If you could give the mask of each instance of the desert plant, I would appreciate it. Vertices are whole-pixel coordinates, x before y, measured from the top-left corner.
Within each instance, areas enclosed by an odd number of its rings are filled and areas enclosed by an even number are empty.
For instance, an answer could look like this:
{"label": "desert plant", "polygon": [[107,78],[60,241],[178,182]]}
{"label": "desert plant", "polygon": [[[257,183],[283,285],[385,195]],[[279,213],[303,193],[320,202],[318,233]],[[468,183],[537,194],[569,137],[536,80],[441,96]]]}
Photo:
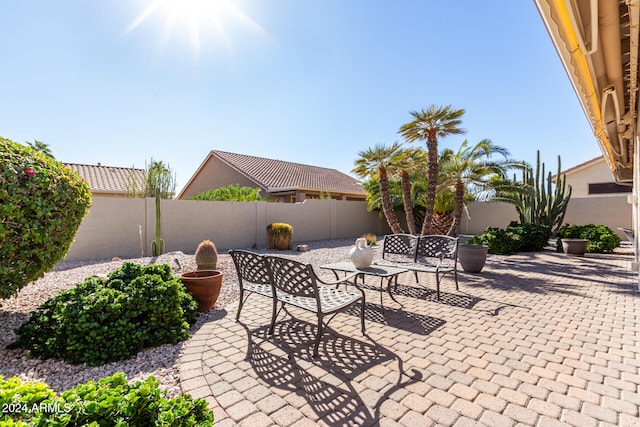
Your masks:
{"label": "desert plant", "polygon": [[78,174],[52,158],[31,148],[0,137],[0,261],[0,298],[8,298],[14,295],[26,284],[41,277],[67,254],[77,230],[91,203],[90,187]]}
{"label": "desert plant", "polygon": [[291,248],[291,243],[293,228],[291,225],[284,223],[272,223],[267,226],[268,248],[270,249],[283,250],[287,250]]}
{"label": "desert plant", "polygon": [[587,224],[589,225],[573,225],[565,224],[557,230],[555,234],[558,238],[556,245],[558,252],[563,252],[562,243],[562,238],[571,238],[588,239],[587,252],[592,253],[611,253],[615,248],[620,246],[621,238],[608,227],[603,225]]}
{"label": "desert plant", "polygon": [[197,265],[197,270],[215,270],[217,266],[218,254],[215,244],[209,240],[203,240],[198,246],[195,253],[195,261]]}
{"label": "desert plant", "polygon": [[[496,200],[512,203],[515,207],[521,223],[547,224],[554,233],[562,224],[571,195],[572,188],[566,184],[566,176],[561,173],[561,160],[559,155],[556,178],[557,182],[553,185],[553,178],[550,171],[545,177],[545,164],[540,162],[540,153],[538,150],[535,171],[529,167],[523,168],[522,177],[520,188],[513,191],[498,193]],[[513,184],[517,183],[514,177]]]}
{"label": "desert plant", "polygon": [[170,426],[212,426],[214,415],[207,407],[207,401],[200,399],[194,399],[188,395],[181,395],[170,399],[166,398],[167,392],[159,389],[159,381],[152,376],[144,380],[129,384],[124,373],[118,372],[111,376],[103,378],[96,382],[92,381],[77,386],[59,395],[52,391],[48,385],[42,382],[33,382],[23,383],[17,376],[4,381],[0,376],[0,404],[3,408],[12,409],[0,411],[0,425],[69,426],[125,426],[144,427],[157,425]]}
{"label": "desert plant", "polygon": [[84,363],[94,366],[128,358],[144,348],[182,341],[189,337],[189,328],[197,319],[197,305],[180,280],[173,276],[169,266],[152,264],[144,267],[127,261],[121,268],[110,273],[107,278],[91,277],[73,288],[59,293],[42,304],[16,331],[17,341],[11,344],[11,348],[23,348],[29,350],[29,357],[60,358],[72,364]]}

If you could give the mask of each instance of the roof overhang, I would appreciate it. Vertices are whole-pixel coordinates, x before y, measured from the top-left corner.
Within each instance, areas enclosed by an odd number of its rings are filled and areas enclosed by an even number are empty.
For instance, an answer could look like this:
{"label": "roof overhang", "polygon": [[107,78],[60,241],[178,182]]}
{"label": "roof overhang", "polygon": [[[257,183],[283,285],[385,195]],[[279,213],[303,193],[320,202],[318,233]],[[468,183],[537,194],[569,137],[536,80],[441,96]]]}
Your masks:
{"label": "roof overhang", "polygon": [[608,166],[617,182],[633,182],[634,142],[637,135],[638,83],[638,40],[640,20],[640,0],[534,0],[537,7],[591,126]]}

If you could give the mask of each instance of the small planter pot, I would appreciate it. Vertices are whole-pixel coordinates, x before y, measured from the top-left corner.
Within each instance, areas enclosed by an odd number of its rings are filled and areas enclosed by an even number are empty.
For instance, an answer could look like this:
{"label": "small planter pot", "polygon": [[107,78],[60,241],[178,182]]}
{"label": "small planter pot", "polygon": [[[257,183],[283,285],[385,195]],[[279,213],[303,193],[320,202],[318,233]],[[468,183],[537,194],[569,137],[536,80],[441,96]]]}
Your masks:
{"label": "small planter pot", "polygon": [[488,247],[487,245],[473,244],[464,244],[458,246],[458,259],[464,271],[471,273],[477,273],[481,272],[486,262]]}
{"label": "small planter pot", "polygon": [[184,285],[198,303],[198,312],[205,312],[214,307],[219,295],[222,284],[223,273],[217,270],[199,270],[182,274],[180,277]]}
{"label": "small planter pot", "polygon": [[564,253],[568,255],[575,256],[584,256],[585,252],[586,252],[589,241],[588,239],[562,238],[561,240]]}

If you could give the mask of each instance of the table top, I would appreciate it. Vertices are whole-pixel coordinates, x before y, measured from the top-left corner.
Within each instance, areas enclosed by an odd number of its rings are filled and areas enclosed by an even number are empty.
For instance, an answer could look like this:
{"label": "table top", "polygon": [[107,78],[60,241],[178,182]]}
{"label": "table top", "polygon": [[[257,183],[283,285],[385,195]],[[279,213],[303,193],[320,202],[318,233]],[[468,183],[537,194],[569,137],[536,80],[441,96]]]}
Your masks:
{"label": "table top", "polygon": [[371,267],[363,269],[359,269],[354,266],[352,262],[348,261],[338,262],[329,264],[321,265],[320,268],[329,270],[363,274],[368,275],[382,277],[387,277],[396,275],[408,271],[408,269],[399,267],[372,264]]}

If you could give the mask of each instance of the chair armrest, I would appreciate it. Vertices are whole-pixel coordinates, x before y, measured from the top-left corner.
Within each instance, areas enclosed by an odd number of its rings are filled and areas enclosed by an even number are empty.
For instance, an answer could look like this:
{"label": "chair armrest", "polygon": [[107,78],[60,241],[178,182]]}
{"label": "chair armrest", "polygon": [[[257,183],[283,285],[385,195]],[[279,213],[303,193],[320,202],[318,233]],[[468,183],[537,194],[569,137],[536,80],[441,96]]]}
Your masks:
{"label": "chair armrest", "polygon": [[335,280],[331,281],[325,281],[318,277],[316,277],[318,281],[319,282],[323,285],[331,285],[329,286],[342,284],[348,282],[353,279],[361,273],[355,272],[354,272],[340,279]]}

